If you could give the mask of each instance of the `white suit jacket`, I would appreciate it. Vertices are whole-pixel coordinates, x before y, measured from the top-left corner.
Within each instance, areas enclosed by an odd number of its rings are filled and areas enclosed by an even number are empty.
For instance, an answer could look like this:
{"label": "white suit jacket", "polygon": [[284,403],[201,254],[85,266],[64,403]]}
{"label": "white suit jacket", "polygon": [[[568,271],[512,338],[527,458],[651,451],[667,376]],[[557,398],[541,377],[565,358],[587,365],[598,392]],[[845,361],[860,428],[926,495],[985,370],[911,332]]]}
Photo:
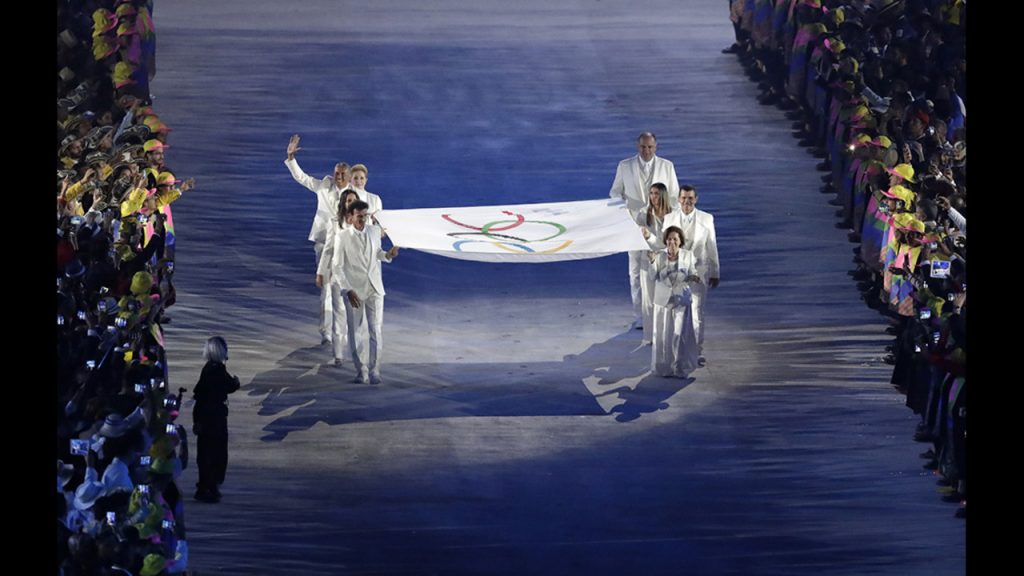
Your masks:
{"label": "white suit jacket", "polygon": [[[713,215],[695,208],[695,219],[692,243],[689,248],[693,252],[697,262],[697,270],[702,282],[707,283],[709,278],[720,278],[720,269],[716,235]],[[678,207],[665,217],[663,230],[667,230],[668,226],[676,226],[686,231],[682,223],[683,214],[681,208]],[[687,244],[691,244],[688,238]]]}
{"label": "white suit jacket", "polygon": [[364,190],[354,188],[350,188],[357,193],[359,199],[367,203],[369,207],[366,213],[371,217],[373,217],[382,210],[382,203],[381,198],[377,195]]}
{"label": "white suit jacket", "polygon": [[329,278],[343,290],[353,290],[363,300],[375,292],[381,296],[385,294],[381,273],[381,261],[390,262],[391,260],[381,246],[381,228],[367,223],[362,233],[353,227],[335,230],[334,239],[330,246],[326,246],[322,254],[317,274]]}
{"label": "white suit jacket", "polygon": [[320,180],[315,179],[305,173],[294,159],[290,160],[286,159],[285,163],[295,181],[316,194],[317,198],[317,207],[308,239],[313,242],[326,242],[328,229],[331,218],[336,216],[337,208],[342,190],[337,188],[332,176],[326,176]]}
{"label": "white suit jacket", "polygon": [[[634,218],[639,212],[644,210],[648,202],[649,191],[648,187],[643,185],[640,156],[638,155],[621,161],[618,165],[614,181],[610,191],[610,197],[623,199]],[[653,172],[651,180],[651,184],[659,182],[665,184],[668,189],[668,199],[670,208],[678,205],[679,185],[674,166],[671,161],[655,156],[653,160]]]}
{"label": "white suit jacket", "polygon": [[677,303],[688,304],[691,300],[690,284],[685,279],[691,275],[696,275],[700,263],[692,252],[684,249],[680,249],[677,262],[669,261],[667,252],[663,250],[658,253],[649,270],[650,277],[655,283],[654,287],[653,304],[660,306],[668,307],[673,296],[677,296]]}

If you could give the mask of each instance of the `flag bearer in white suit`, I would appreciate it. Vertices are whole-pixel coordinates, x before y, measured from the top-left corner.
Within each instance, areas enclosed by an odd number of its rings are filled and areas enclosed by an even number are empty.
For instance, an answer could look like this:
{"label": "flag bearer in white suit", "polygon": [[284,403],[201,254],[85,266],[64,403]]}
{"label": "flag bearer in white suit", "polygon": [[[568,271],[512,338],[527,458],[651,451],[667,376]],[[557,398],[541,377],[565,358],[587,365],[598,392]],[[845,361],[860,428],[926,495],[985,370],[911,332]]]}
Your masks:
{"label": "flag bearer in white suit", "polygon": [[[648,194],[652,185],[657,182],[665,184],[668,189],[668,196],[673,208],[679,190],[677,176],[672,162],[656,156],[657,143],[656,136],[650,132],[643,132],[637,139],[638,155],[622,160],[618,165],[614,181],[610,191],[610,197],[623,199],[634,220],[645,210],[648,202]],[[646,251],[630,251],[629,256],[629,273],[631,293],[635,317],[634,328],[642,330],[642,303],[640,275],[642,259],[646,257]]]}
{"label": "flag bearer in white suit", "polygon": [[[391,262],[400,249],[396,246],[385,252],[381,246],[381,229],[375,225],[368,224],[368,205],[361,200],[350,205],[351,227],[337,230],[334,236],[334,246],[330,258],[322,258],[318,271],[318,284],[323,284],[323,278],[330,269],[332,280],[344,292],[348,330],[349,348],[357,374],[355,382],[377,384],[381,382],[379,362],[382,348],[382,321],[385,290],[382,282],[380,261]],[[363,325],[367,325],[369,345],[368,351],[361,333]]]}
{"label": "flag bearer in white suit", "polygon": [[705,361],[703,353],[704,331],[704,305],[706,300],[708,287],[715,288],[720,284],[720,270],[714,219],[711,214],[695,208],[697,201],[696,188],[685,184],[679,191],[679,206],[665,218],[664,227],[675,226],[683,231],[685,244],[683,248],[692,251],[697,262],[697,271],[701,282],[691,285],[693,318],[699,353],[699,362],[703,365]]}
{"label": "flag bearer in white suit", "polygon": [[697,269],[699,265],[692,252],[682,248],[683,241],[681,229],[673,226],[666,228],[663,238],[665,250],[651,254],[651,265],[648,272],[655,285],[653,303],[653,343],[651,369],[658,376],[685,378],[699,365],[696,337],[692,320],[692,289],[700,283]]}
{"label": "flag bearer in white suit", "polygon": [[[326,176],[318,180],[305,173],[298,164],[294,155],[300,150],[300,136],[292,135],[287,148],[287,158],[285,163],[295,181],[316,194],[317,198],[317,206],[308,240],[313,242],[318,265],[326,242],[332,217],[337,209],[341,192],[349,187],[349,165],[343,162],[336,165],[332,176]],[[332,341],[332,307],[329,287],[321,288],[319,314],[319,329],[321,336],[321,345]]]}

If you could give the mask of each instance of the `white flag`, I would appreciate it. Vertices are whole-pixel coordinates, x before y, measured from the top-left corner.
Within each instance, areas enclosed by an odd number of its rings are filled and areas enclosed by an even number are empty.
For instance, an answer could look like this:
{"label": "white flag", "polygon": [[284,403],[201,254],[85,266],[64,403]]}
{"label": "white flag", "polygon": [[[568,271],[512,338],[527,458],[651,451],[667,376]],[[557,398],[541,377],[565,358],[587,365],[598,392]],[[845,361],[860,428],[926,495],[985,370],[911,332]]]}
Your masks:
{"label": "white flag", "polygon": [[631,250],[648,250],[649,247],[622,200],[606,200],[476,207],[386,210],[375,215],[395,245],[459,259],[491,262],[532,263],[594,258]]}

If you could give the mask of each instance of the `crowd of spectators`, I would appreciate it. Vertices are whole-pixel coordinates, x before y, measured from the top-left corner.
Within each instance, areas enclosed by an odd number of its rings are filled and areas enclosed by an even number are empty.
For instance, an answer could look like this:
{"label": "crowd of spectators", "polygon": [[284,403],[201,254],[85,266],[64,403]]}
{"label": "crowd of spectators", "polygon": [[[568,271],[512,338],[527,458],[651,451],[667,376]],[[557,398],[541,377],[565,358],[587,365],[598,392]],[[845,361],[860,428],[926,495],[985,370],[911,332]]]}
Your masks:
{"label": "crowd of spectators", "polygon": [[943,500],[960,504],[955,516],[966,517],[966,218],[967,214],[965,0],[731,0],[729,13],[736,32],[736,43],[722,51],[736,54],[763,92],[758,101],[787,110],[800,144],[822,160],[817,169],[824,172],[821,192],[833,196],[838,228],[846,229],[854,247],[855,270],[851,271],[867,304],[889,318],[894,341],[885,360],[894,366],[891,382],[906,398],[906,403],[920,419],[913,439],[933,444],[923,454],[925,468],[934,470]]}
{"label": "crowd of spectators", "polygon": [[63,575],[126,574],[147,576],[187,572],[188,556],[182,494],[175,482],[189,461],[187,431],[176,422],[184,388],[171,389],[160,324],[170,321],[164,312],[173,304],[174,238],[170,205],[192,186],[192,180],[181,185],[164,161],[169,129],[154,112],[148,86],[155,73],[155,39],[151,0],[59,0],[57,43],[57,335],[57,571]]}

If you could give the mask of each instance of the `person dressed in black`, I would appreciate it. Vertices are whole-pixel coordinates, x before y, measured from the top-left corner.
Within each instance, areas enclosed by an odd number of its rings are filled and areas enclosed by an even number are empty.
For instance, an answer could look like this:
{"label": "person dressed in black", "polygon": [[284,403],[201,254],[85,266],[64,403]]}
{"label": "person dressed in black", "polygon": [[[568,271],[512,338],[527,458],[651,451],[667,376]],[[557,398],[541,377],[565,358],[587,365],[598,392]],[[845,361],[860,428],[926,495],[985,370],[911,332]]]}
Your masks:
{"label": "person dressed in black", "polygon": [[193,395],[196,402],[193,411],[194,431],[197,437],[197,451],[198,479],[195,499],[204,502],[219,502],[221,495],[219,489],[225,478],[228,456],[227,395],[239,389],[240,383],[237,376],[232,376],[227,372],[225,364],[228,358],[226,341],[220,335],[208,339],[202,356],[206,362],[199,380],[194,389]]}

